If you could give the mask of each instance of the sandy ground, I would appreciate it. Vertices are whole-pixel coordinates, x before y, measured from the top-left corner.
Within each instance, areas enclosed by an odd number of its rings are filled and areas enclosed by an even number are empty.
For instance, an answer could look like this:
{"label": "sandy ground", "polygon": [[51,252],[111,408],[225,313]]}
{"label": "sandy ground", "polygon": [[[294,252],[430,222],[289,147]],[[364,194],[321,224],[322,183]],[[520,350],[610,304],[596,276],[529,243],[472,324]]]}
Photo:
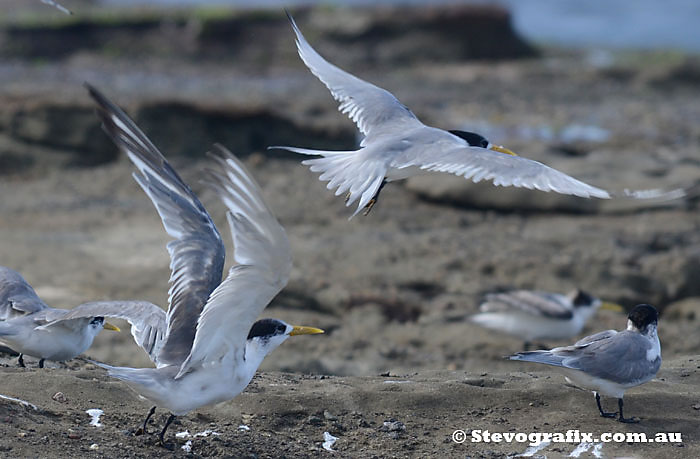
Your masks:
{"label": "sandy ground", "polygon": [[[526,452],[527,443],[454,443],[450,436],[455,429],[479,429],[494,432],[645,432],[681,432],[682,443],[659,444],[605,443],[601,457],[700,457],[700,374],[700,337],[698,330],[700,295],[700,219],[694,198],[659,205],[618,200],[600,203],[533,192],[469,185],[441,176],[388,185],[370,216],[347,221],[350,212],[300,163],[261,152],[241,152],[289,235],[296,264],[290,282],[264,315],[327,329],[327,335],[293,338],[265,360],[258,376],[244,393],[230,402],[189,413],[170,429],[171,444],[181,456],[187,438],[174,438],[175,432],[213,430],[220,435],[190,438],[193,456],[274,457],[324,456],[355,457],[499,457]],[[693,185],[700,175],[697,149],[700,114],[694,83],[677,83],[657,56],[622,56],[612,68],[593,65],[585,54],[554,53],[536,61],[421,66],[363,73],[364,77],[390,89],[425,121],[441,127],[483,130],[492,140],[600,186],[615,190]],[[46,152],[47,160],[28,172],[4,174],[0,184],[0,264],[19,270],[51,306],[68,307],[94,299],[142,299],[167,306],[168,239],[150,202],[130,177],[133,168],[125,158],[95,168],[55,167],[56,159]],[[523,346],[518,340],[488,332],[465,322],[486,292],[511,288],[533,288],[562,292],[578,287],[628,307],[648,301],[662,310],[659,329],[664,362],[656,380],[628,392],[625,414],[640,417],[641,424],[625,425],[598,417],[591,394],[564,385],[562,376],[547,368],[502,360]],[[47,365],[48,369],[19,369],[9,356],[0,360],[1,394],[26,400],[38,409],[0,399],[0,452],[9,457],[150,457],[171,454],[154,444],[154,436],[133,436],[150,405],[82,359]],[[296,111],[296,95],[303,112],[293,114],[318,125],[352,130],[323,87],[300,66],[255,79],[212,64],[184,68],[181,80],[152,68],[143,73],[120,63],[112,67],[82,59],[36,68],[19,62],[2,68],[2,96],[17,98],[58,87],[57,97],[89,104],[79,85],[87,74],[118,101],[134,101],[158,86],[161,97],[170,90],[181,99],[200,99],[188,80],[200,77],[204,88],[225,86],[229,94],[241,94],[239,83],[258,104]],[[102,332],[86,355],[116,365],[149,365],[127,333]],[[174,157],[172,163],[199,195],[230,245],[223,207],[198,180],[206,159]],[[626,316],[601,311],[583,332],[625,327]],[[565,140],[567,126],[593,126],[608,133],[604,139]],[[551,444],[532,454],[560,457],[569,455],[580,443]],[[92,427],[86,409],[103,409],[102,427]],[[338,437],[333,454],[322,449],[324,431]],[[162,410],[151,427],[156,430],[166,418]],[[139,83],[132,93],[127,89],[130,78]]]}

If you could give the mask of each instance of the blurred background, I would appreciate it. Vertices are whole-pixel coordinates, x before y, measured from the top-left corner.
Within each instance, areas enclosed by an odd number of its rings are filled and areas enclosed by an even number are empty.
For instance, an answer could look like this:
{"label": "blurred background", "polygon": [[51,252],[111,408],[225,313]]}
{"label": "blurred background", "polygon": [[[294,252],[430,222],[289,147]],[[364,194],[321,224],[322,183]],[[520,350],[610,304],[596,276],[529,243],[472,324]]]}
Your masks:
{"label": "blurred background", "polygon": [[[351,212],[293,155],[264,149],[269,145],[293,145],[311,148],[354,149],[358,139],[354,124],[339,112],[330,94],[299,60],[283,7],[290,9],[310,43],[331,62],[393,93],[428,125],[475,131],[527,157],[540,160],[569,174],[608,190],[694,188],[700,175],[700,104],[696,103],[700,86],[700,3],[688,0],[437,2],[413,1],[375,2],[63,0],[71,16],[37,0],[3,0],[0,9],[0,262],[19,271],[53,307],[69,307],[95,299],[146,299],[167,308],[168,239],[149,200],[130,177],[133,167],[102,133],[82,83],[87,80],[126,109],[201,198],[229,243],[223,207],[199,181],[209,145],[218,141],[245,159],[289,234],[295,258],[293,279],[264,315],[327,329],[327,336],[292,340],[267,359],[263,368],[359,375],[427,369],[506,370],[511,367],[499,357],[522,348],[518,340],[485,331],[466,322],[487,292],[521,288],[566,292],[576,287],[629,308],[646,301],[662,310],[660,336],[666,357],[700,352],[697,309],[700,304],[700,221],[695,196],[672,201],[589,200],[525,190],[498,188],[444,175],[420,177],[388,186],[370,216],[346,221]],[[113,364],[148,364],[128,335],[103,332],[88,355]],[[625,326],[626,316],[600,312],[583,333]]]}

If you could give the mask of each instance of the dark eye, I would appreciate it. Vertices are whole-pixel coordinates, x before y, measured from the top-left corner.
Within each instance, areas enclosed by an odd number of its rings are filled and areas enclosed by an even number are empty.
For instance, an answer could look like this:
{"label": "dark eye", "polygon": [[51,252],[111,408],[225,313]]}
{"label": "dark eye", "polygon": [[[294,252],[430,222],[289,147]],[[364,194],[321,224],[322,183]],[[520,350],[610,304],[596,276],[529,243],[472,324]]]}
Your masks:
{"label": "dark eye", "polygon": [[89,323],[92,325],[98,325],[103,323],[104,321],[104,317],[96,317]]}

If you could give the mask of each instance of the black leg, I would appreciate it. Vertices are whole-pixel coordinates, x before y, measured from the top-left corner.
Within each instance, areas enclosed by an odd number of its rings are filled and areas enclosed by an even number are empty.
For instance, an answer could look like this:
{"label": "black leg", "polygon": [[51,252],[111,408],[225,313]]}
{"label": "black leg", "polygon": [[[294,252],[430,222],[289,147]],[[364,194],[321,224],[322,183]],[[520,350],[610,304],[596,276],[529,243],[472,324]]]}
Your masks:
{"label": "black leg", "polygon": [[141,429],[136,431],[136,435],[147,434],[148,434],[147,429],[147,424],[150,419],[155,412],[156,408],[156,406],[152,406],[146,418]]}
{"label": "black leg", "polygon": [[44,368],[44,364],[45,358],[44,360],[43,358],[39,360],[38,367],[40,368]]}
{"label": "black leg", "polygon": [[175,419],[175,415],[171,414],[167,420],[165,425],[162,431],[160,432],[159,437],[160,444],[161,446],[165,446],[164,437],[164,435],[169,426],[173,421]]}
{"label": "black leg", "polygon": [[607,412],[603,411],[600,400],[600,396],[599,393],[595,392],[595,396],[597,405],[601,416],[604,417],[608,418],[612,418],[616,417],[617,413],[615,412]]}
{"label": "black leg", "polygon": [[367,216],[373,207],[378,201],[379,195],[381,191],[387,183],[386,179],[384,179],[381,184],[376,193],[365,207],[365,211],[363,213],[364,216]]}
{"label": "black leg", "polygon": [[21,352],[19,355],[18,362],[19,366],[23,368],[27,367],[26,366],[23,360],[23,355]]}
{"label": "black leg", "polygon": [[619,411],[619,416],[618,420],[619,422],[628,423],[638,423],[640,419],[635,419],[634,417],[630,418],[624,418],[623,413],[623,399],[619,397],[618,401]]}

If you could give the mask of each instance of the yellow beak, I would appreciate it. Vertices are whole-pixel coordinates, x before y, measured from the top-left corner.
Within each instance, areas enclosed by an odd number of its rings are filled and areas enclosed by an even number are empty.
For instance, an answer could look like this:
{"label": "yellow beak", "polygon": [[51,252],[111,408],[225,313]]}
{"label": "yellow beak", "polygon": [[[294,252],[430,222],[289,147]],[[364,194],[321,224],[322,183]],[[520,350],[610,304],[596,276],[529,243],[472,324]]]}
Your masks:
{"label": "yellow beak", "polygon": [[118,332],[122,331],[118,328],[118,327],[107,322],[106,321],[103,325],[103,329],[110,330]]}
{"label": "yellow beak", "polygon": [[324,330],[317,328],[305,326],[293,326],[293,330],[288,334],[291,336],[299,335],[316,334],[320,334],[325,333]]}
{"label": "yellow beak", "polygon": [[624,313],[625,309],[620,305],[615,303],[607,302],[603,301],[601,305],[600,309],[603,309],[612,311],[620,313]]}
{"label": "yellow beak", "polygon": [[514,156],[519,156],[510,150],[502,146],[498,145],[491,145],[490,149],[498,152]]}

